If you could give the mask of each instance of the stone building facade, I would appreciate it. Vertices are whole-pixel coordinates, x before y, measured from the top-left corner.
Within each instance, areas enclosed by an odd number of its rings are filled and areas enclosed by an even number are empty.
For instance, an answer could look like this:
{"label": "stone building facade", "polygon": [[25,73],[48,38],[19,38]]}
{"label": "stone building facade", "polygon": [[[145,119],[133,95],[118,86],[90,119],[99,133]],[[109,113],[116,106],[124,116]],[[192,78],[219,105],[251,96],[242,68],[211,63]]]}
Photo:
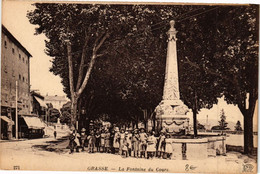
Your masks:
{"label": "stone building facade", "polygon": [[[30,59],[32,56],[20,42],[8,31],[6,27],[2,25],[1,40],[1,99],[1,117],[5,116],[6,117],[14,121],[15,115],[16,90],[16,80],[18,85],[18,104],[19,114],[30,114],[31,109],[30,82]],[[3,118],[1,121],[3,122]]]}

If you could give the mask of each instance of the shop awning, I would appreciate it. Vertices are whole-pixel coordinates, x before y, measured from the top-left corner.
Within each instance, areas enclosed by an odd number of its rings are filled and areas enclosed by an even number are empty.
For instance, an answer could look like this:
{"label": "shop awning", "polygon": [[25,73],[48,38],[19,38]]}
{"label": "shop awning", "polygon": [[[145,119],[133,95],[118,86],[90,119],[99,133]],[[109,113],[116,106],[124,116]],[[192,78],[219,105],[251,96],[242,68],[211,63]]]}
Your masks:
{"label": "shop awning", "polygon": [[23,117],[25,122],[29,129],[44,129],[45,127],[44,123],[37,117],[21,116]]}
{"label": "shop awning", "polygon": [[40,98],[36,96],[34,96],[34,97],[40,105],[40,106],[45,107],[47,107],[46,103],[44,102],[45,101]]}
{"label": "shop awning", "polygon": [[8,123],[12,125],[14,125],[14,121],[11,120],[11,119],[6,116],[0,116],[2,120],[3,120]]}

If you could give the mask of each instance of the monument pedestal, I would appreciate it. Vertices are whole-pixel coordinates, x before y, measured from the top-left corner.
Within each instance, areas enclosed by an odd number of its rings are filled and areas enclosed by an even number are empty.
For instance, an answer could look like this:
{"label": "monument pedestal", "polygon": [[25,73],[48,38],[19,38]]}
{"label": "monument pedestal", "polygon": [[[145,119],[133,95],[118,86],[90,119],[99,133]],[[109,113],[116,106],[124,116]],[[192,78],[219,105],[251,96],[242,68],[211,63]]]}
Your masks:
{"label": "monument pedestal", "polygon": [[183,104],[182,100],[178,100],[168,101],[162,100],[160,104],[156,107],[156,113],[157,127],[157,131],[163,130],[173,134],[181,135],[188,134],[189,130],[189,119],[186,114],[189,110],[187,106]]}

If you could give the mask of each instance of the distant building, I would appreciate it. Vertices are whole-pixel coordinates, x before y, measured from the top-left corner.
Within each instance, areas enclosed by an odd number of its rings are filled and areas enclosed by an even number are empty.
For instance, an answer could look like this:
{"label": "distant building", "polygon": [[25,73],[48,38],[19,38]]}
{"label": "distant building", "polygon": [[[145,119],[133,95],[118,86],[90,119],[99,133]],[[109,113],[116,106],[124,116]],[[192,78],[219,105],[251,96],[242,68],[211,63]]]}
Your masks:
{"label": "distant building", "polygon": [[57,96],[59,95],[52,96],[46,95],[44,98],[45,103],[48,104],[46,103],[50,103],[54,106],[52,107],[55,108],[59,110],[60,112],[60,110],[64,104],[68,102],[69,100],[65,97],[67,96]]}
{"label": "distant building", "polygon": [[10,138],[10,133],[14,129],[13,122],[15,118],[15,112],[16,90],[16,81],[18,84],[18,98],[19,114],[30,114],[31,107],[30,84],[30,59],[32,56],[20,42],[2,25],[1,42],[1,74],[1,99],[0,103],[1,107],[1,138],[6,137]]}
{"label": "distant building", "polygon": [[46,114],[47,106],[44,100],[44,98],[41,94],[34,91],[31,91],[31,96],[32,98],[31,97],[32,112],[30,113],[37,115],[41,118],[43,119]]}

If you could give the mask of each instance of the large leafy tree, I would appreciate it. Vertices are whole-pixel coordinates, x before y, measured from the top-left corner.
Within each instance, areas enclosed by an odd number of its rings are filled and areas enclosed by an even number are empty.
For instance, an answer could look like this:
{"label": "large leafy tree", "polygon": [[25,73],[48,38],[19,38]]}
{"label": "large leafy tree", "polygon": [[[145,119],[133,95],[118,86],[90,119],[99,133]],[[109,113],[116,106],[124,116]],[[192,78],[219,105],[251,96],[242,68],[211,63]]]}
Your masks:
{"label": "large leafy tree", "polygon": [[[199,24],[196,28],[202,28],[204,32],[202,33],[194,33],[189,30],[189,34],[200,35],[204,38],[200,45],[195,44],[187,47],[189,48],[193,48],[196,53],[193,57],[190,50],[187,53],[183,50],[181,58],[183,62],[189,65],[191,69],[196,68],[197,72],[201,72],[212,79],[213,83],[207,80],[203,80],[202,83],[210,83],[211,88],[216,89],[216,95],[223,94],[227,103],[237,105],[244,117],[244,152],[248,153],[252,152],[253,144],[253,118],[256,102],[258,98],[258,47],[259,43],[258,36],[258,16],[259,14],[257,6],[252,5],[248,6],[225,6],[217,9],[212,13],[207,13],[206,19],[203,15],[194,17],[189,20],[191,26],[195,26]],[[191,40],[195,43],[199,40]],[[246,107],[246,103],[248,100],[248,107]],[[202,92],[206,92],[204,87]],[[198,96],[198,97],[205,101],[204,99]],[[191,38],[197,38],[197,36]],[[211,96],[212,94],[205,96]],[[185,33],[184,36],[188,33]]]}
{"label": "large leafy tree", "polygon": [[[109,46],[103,44],[113,42],[111,38],[116,38],[119,36],[125,35],[133,29],[133,24],[144,21],[146,14],[153,13],[149,9],[145,11],[138,6],[104,5],[80,4],[71,4],[61,3],[59,4],[37,3],[34,11],[28,13],[28,17],[31,23],[39,26],[36,30],[36,34],[44,33],[49,40],[46,43],[46,53],[51,56],[54,57],[52,70],[56,75],[60,75],[65,83],[69,83],[69,88],[67,88],[72,103],[72,124],[75,124],[76,120],[78,103],[79,99],[87,84],[96,59],[103,56],[107,53]],[[69,70],[64,72],[64,65]]]}

